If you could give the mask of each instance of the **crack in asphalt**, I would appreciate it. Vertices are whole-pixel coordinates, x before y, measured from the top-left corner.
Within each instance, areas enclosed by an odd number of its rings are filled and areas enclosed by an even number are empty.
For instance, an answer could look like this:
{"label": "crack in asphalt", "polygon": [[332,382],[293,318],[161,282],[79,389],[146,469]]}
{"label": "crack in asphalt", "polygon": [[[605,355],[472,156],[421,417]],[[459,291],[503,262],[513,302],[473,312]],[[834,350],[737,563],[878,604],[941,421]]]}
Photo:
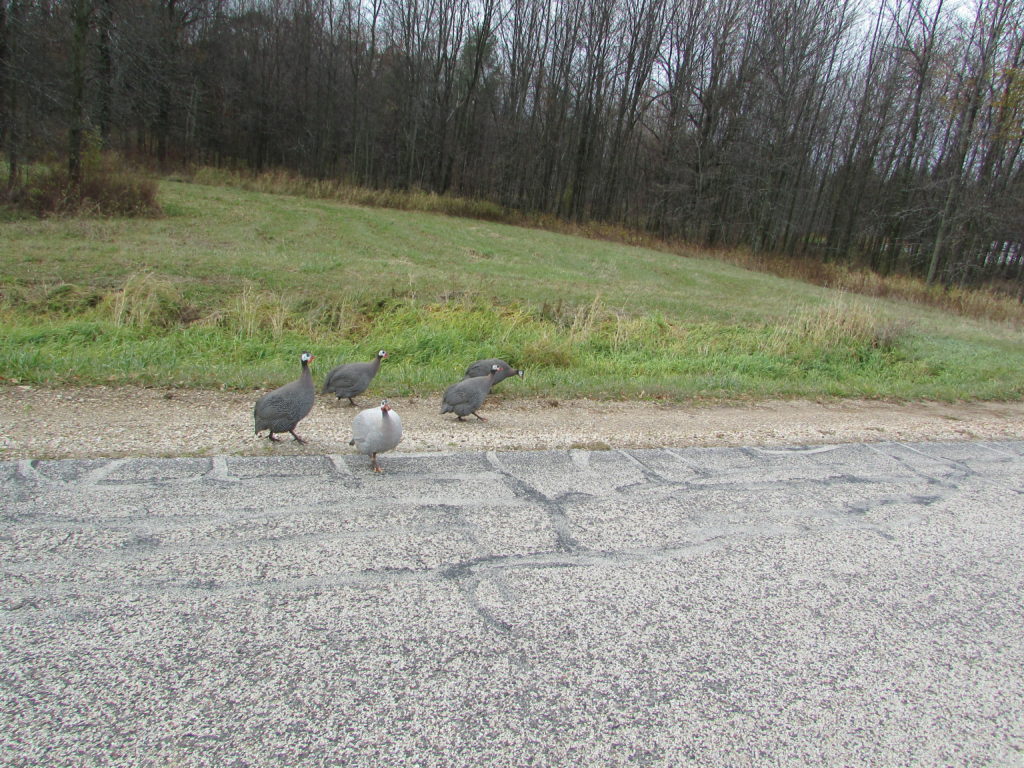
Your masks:
{"label": "crack in asphalt", "polygon": [[[198,518],[183,514],[162,514],[158,507],[145,506],[144,514],[102,518],[55,517],[49,503],[36,512],[31,509],[37,494],[79,487],[92,494],[107,494],[119,486],[194,486],[197,480],[211,482],[210,488],[233,488],[249,479],[232,473],[228,456],[168,465],[163,475],[146,479],[145,472],[161,470],[158,459],[141,459],[137,468],[127,459],[42,463],[33,459],[8,462],[0,486],[9,502],[30,509],[3,513],[9,528],[0,535],[0,546],[15,544],[15,529],[38,528],[38,536],[52,536],[44,550],[62,559],[64,569],[122,569],[118,576],[65,579],[35,569],[31,560],[7,556],[2,573],[8,590],[0,602],[0,614],[60,611],[60,603],[92,595],[189,593],[250,594],[254,586],[263,591],[297,591],[433,580],[449,583],[471,611],[496,632],[513,633],[515,626],[500,615],[502,606],[515,604],[516,592],[503,577],[512,571],[564,568],[619,568],[656,561],[693,559],[754,538],[822,536],[843,529],[857,529],[893,540],[893,527],[923,520],[916,512],[877,522],[866,517],[879,509],[905,506],[920,510],[940,504],[967,478],[1014,493],[1024,492],[958,461],[900,444],[868,449],[900,467],[902,474],[884,468],[867,476],[814,463],[812,476],[785,476],[776,480],[751,480],[749,468],[714,472],[676,450],[662,451],[694,476],[676,481],[632,451],[615,451],[642,479],[606,487],[603,498],[636,500],[644,494],[719,493],[761,493],[777,487],[828,488],[839,485],[863,490],[916,480],[919,489],[788,510],[783,522],[703,524],[670,532],[678,539],[654,545],[604,549],[582,545],[578,533],[588,530],[572,517],[598,495],[572,488],[547,494],[495,452],[485,453],[486,471],[447,473],[430,481],[455,488],[466,481],[496,482],[509,493],[496,499],[458,498],[457,504],[424,498],[396,498],[375,508],[364,525],[336,530],[311,530],[260,535],[261,526],[271,531],[281,520],[309,518],[308,504],[279,504],[271,511],[238,505],[216,518],[220,525],[212,532],[241,530],[248,538],[171,541],[177,529],[191,530]],[[455,555],[454,561],[364,567],[324,575],[276,577],[265,558],[241,578],[215,578],[196,573],[161,573],[159,569],[189,557],[202,566],[204,556],[226,561],[232,553],[250,551],[266,558],[265,549],[285,545],[295,550],[346,542],[356,547],[363,540],[406,539],[411,536],[443,536],[449,545],[463,543],[473,556]],[[549,548],[523,552],[493,552],[476,517],[501,507],[539,511],[551,535]],[[369,493],[380,479],[355,476],[341,456],[326,458],[333,475],[271,474],[297,483],[344,479],[343,488]],[[568,457],[578,473],[600,475],[589,452],[555,451],[551,459]],[[113,532],[123,536],[84,553],[77,536]],[[737,454],[775,462],[783,452],[760,449],[737,449]],[[788,449],[783,453],[811,462],[832,450],[819,447],[802,451]],[[396,504],[408,518],[394,525]],[[992,450],[1012,463],[1015,454]],[[156,573],[144,573],[148,562],[153,562]],[[391,525],[373,525],[377,519],[393,521]],[[811,518],[827,525],[808,525]]]}

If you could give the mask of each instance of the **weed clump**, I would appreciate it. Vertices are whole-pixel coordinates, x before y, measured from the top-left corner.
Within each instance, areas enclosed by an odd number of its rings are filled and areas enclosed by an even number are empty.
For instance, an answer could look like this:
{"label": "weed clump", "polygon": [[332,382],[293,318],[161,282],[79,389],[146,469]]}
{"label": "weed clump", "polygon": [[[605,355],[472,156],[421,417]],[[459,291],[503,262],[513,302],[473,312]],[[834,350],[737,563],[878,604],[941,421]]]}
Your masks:
{"label": "weed clump", "polygon": [[549,332],[543,333],[524,344],[520,358],[525,368],[536,367],[568,368],[572,366],[575,358],[573,346],[570,340],[564,336]]}
{"label": "weed clump", "polygon": [[256,289],[250,285],[246,285],[240,293],[230,298],[225,306],[216,310],[200,320],[199,324],[205,326],[213,326],[225,329],[240,338],[256,338],[266,336],[279,339],[286,331],[291,330],[312,333],[309,323],[293,313],[279,295],[266,291]]}
{"label": "weed clump", "polygon": [[766,346],[775,354],[783,354],[796,347],[808,347],[819,350],[833,350],[841,348],[858,348],[888,352],[893,351],[909,331],[909,323],[878,316],[859,303],[846,301],[841,298],[822,307],[801,311],[775,329]]}
{"label": "weed clump", "polygon": [[187,324],[195,319],[195,310],[188,305],[175,285],[169,281],[150,274],[135,274],[128,278],[121,289],[105,297],[101,303],[114,325],[141,328],[158,328],[165,329]]}
{"label": "weed clump", "polygon": [[40,217],[78,215],[113,216],[159,216],[162,212],[157,197],[158,186],[155,180],[143,177],[123,166],[114,156],[94,154],[83,164],[83,173],[80,183],[74,184],[66,167],[45,167],[31,170],[21,181],[0,192],[0,200],[18,209],[30,212]]}

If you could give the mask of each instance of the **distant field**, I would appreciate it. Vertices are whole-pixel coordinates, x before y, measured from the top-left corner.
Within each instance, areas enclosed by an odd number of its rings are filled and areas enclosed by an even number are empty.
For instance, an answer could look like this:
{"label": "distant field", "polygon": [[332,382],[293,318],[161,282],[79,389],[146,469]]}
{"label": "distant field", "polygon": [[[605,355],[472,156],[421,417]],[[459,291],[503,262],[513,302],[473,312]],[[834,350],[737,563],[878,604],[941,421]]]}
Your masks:
{"label": "distant field", "polygon": [[10,219],[0,222],[0,378],[19,382],[58,385],[126,383],[195,387],[262,388],[297,376],[299,351],[315,353],[317,378],[338,360],[369,360],[380,347],[391,354],[380,375],[379,390],[397,395],[437,393],[478,357],[502,356],[529,373],[514,389],[524,395],[727,400],[774,397],[844,397],[956,399],[1009,399],[1024,396],[1024,332],[1010,325],[962,319],[919,305],[857,296],[744,270],[712,259],[692,258],[501,224],[168,181],[160,185],[164,219]]}

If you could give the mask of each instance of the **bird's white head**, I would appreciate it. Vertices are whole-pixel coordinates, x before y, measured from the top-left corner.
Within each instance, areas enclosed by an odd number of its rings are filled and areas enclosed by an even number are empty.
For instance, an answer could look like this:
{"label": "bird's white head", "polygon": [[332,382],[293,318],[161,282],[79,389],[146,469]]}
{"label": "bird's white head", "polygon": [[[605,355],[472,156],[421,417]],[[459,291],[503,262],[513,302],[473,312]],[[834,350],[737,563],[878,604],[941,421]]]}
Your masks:
{"label": "bird's white head", "polygon": [[380,407],[382,412],[386,413],[392,410],[388,400],[386,399],[381,401]]}
{"label": "bird's white head", "polygon": [[303,364],[306,364],[310,362],[314,359],[314,355],[308,352],[302,352],[300,359]]}
{"label": "bird's white head", "polygon": [[382,359],[386,358],[389,354],[384,350],[382,349],[378,351],[377,356],[378,358]]}
{"label": "bird's white head", "polygon": [[497,364],[493,364],[491,367],[491,373],[495,373],[501,370],[501,366]]}

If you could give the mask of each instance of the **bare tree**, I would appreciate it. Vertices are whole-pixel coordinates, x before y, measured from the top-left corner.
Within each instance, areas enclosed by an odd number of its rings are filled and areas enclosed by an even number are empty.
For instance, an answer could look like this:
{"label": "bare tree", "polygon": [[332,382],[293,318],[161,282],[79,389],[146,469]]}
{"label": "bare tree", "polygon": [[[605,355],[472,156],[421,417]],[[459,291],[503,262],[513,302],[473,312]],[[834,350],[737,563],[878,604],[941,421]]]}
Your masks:
{"label": "bare tree", "polygon": [[926,280],[930,285],[935,279],[944,251],[954,215],[960,203],[960,197],[964,185],[965,163],[971,148],[985,90],[992,76],[996,56],[1010,21],[1016,18],[1020,11],[1016,0],[981,0],[977,5],[975,17],[969,33],[968,45],[964,53],[964,73],[955,85],[960,104],[955,116],[955,125],[948,150],[948,157],[937,165],[936,173],[946,175],[944,182],[946,190],[932,247]]}
{"label": "bare tree", "polygon": [[[976,0],[968,18],[946,0],[883,0],[869,12],[854,0],[281,0],[57,0],[45,7],[22,0],[0,0],[0,139],[13,178],[24,159],[52,153],[67,136],[69,157],[80,157],[87,129],[95,128],[104,146],[148,154],[163,162],[182,159],[261,168],[283,166],[311,176],[484,197],[511,206],[584,220],[596,217],[704,243],[845,261],[885,272],[902,271],[947,284],[989,280],[1005,286],[1021,284],[1024,153],[1021,0]],[[32,123],[31,140],[17,127]]]}

